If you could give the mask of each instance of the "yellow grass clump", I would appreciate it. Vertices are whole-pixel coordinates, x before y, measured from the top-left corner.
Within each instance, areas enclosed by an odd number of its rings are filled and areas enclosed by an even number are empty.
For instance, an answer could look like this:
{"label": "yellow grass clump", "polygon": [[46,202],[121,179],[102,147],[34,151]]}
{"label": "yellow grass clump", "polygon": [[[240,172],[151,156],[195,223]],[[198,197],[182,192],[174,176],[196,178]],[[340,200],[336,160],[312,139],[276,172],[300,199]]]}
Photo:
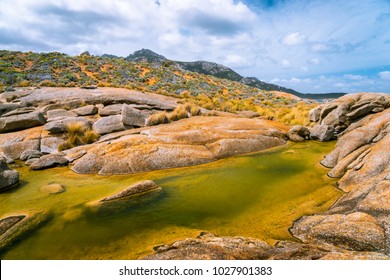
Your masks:
{"label": "yellow grass clump", "polygon": [[81,122],[75,122],[66,125],[66,141],[58,147],[59,151],[60,151],[72,148],[77,146],[89,144],[96,142],[99,138],[99,134],[94,131],[83,123]]}

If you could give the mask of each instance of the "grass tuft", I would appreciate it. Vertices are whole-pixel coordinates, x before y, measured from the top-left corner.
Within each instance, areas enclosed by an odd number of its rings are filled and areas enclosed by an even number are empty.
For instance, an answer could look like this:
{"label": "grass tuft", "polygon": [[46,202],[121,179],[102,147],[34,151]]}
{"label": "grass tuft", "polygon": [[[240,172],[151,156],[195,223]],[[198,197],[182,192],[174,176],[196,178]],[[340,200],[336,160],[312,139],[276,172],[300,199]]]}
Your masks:
{"label": "grass tuft", "polygon": [[66,141],[62,144],[59,146],[58,150],[60,151],[72,148],[77,146],[89,144],[96,142],[99,138],[99,134],[94,131],[83,123],[81,122],[76,122],[66,125]]}

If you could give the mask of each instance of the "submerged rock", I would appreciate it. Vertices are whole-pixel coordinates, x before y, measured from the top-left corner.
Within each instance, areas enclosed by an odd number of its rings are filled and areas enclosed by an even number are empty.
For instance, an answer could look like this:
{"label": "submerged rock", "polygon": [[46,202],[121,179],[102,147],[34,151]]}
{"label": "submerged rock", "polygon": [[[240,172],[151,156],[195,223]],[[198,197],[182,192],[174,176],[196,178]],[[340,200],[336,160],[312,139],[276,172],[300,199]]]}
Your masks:
{"label": "submerged rock", "polygon": [[49,214],[45,212],[28,212],[26,213],[22,213],[10,214],[5,216],[0,219],[0,252],[1,252],[8,248],[12,244],[26,234],[37,229],[45,222],[50,218]]}
{"label": "submerged rock", "polygon": [[100,202],[107,202],[111,201],[130,197],[135,195],[139,195],[147,193],[151,191],[161,190],[161,188],[154,182],[150,180],[146,180],[137,183],[131,186],[120,192],[100,200]]}
{"label": "submerged rock", "polygon": [[161,189],[156,183],[150,180],[146,180],[137,183],[119,192],[89,204],[90,205],[94,206],[103,204],[110,203],[120,200],[128,199],[137,196],[145,195],[152,192],[160,191]]}
{"label": "submerged rock", "polygon": [[52,183],[54,184],[49,184],[42,187],[41,187],[40,191],[46,193],[51,194],[56,194],[64,192],[65,190],[64,186],[60,185],[62,184],[58,184]]}

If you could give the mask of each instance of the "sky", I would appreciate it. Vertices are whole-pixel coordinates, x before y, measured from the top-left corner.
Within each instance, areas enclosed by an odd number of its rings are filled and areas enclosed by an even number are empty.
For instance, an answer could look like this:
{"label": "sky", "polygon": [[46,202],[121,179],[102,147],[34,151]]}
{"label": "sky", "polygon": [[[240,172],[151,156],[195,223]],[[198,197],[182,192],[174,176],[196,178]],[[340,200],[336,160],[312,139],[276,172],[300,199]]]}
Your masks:
{"label": "sky", "polygon": [[0,49],[24,51],[45,52],[56,51],[72,55],[87,51],[95,55],[110,54],[126,56],[144,47],[173,60],[186,61],[206,60],[226,65],[242,75],[256,77],[263,81],[273,83],[307,93],[372,91],[390,93],[390,0],[346,0],[342,1],[326,0],[179,0],[0,0]]}

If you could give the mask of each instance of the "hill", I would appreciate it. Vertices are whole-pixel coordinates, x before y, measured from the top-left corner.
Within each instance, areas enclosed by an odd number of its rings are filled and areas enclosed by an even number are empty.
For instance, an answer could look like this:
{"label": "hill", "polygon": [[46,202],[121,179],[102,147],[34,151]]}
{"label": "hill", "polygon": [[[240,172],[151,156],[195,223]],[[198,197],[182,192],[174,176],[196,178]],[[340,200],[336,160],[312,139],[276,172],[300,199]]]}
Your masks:
{"label": "hill", "polygon": [[[94,56],[86,52],[75,56],[71,56],[57,52],[41,53],[10,51],[0,51],[0,92],[12,90],[12,87],[79,87],[83,86],[114,87],[131,89],[142,92],[150,92],[180,98],[185,102],[190,102],[207,109],[229,112],[233,112],[250,110],[256,112],[262,116],[289,124],[302,123],[306,118],[309,109],[314,106],[311,101],[302,102],[288,95],[283,96],[272,91],[264,90],[246,85],[238,81],[234,81],[183,69],[183,66],[158,55],[154,55],[144,59],[145,52],[140,52],[133,54],[132,59],[107,55],[103,56]],[[12,93],[6,98],[12,100]],[[279,87],[274,91],[281,91]],[[212,65],[215,70],[214,64],[206,64]]]}
{"label": "hill", "polygon": [[[297,96],[303,97],[304,95],[292,89],[290,89],[273,84],[261,81],[257,78],[253,77],[244,77],[239,74],[233,70],[223,65],[217,63],[205,61],[186,62],[180,61],[176,61],[170,60],[165,57],[147,49],[142,49],[126,57],[127,60],[137,62],[143,62],[163,64],[175,64],[184,70],[212,76],[219,78],[226,79],[244,84],[253,87],[268,91],[281,91],[293,94]],[[316,99],[315,96],[310,96],[311,99]]]}

